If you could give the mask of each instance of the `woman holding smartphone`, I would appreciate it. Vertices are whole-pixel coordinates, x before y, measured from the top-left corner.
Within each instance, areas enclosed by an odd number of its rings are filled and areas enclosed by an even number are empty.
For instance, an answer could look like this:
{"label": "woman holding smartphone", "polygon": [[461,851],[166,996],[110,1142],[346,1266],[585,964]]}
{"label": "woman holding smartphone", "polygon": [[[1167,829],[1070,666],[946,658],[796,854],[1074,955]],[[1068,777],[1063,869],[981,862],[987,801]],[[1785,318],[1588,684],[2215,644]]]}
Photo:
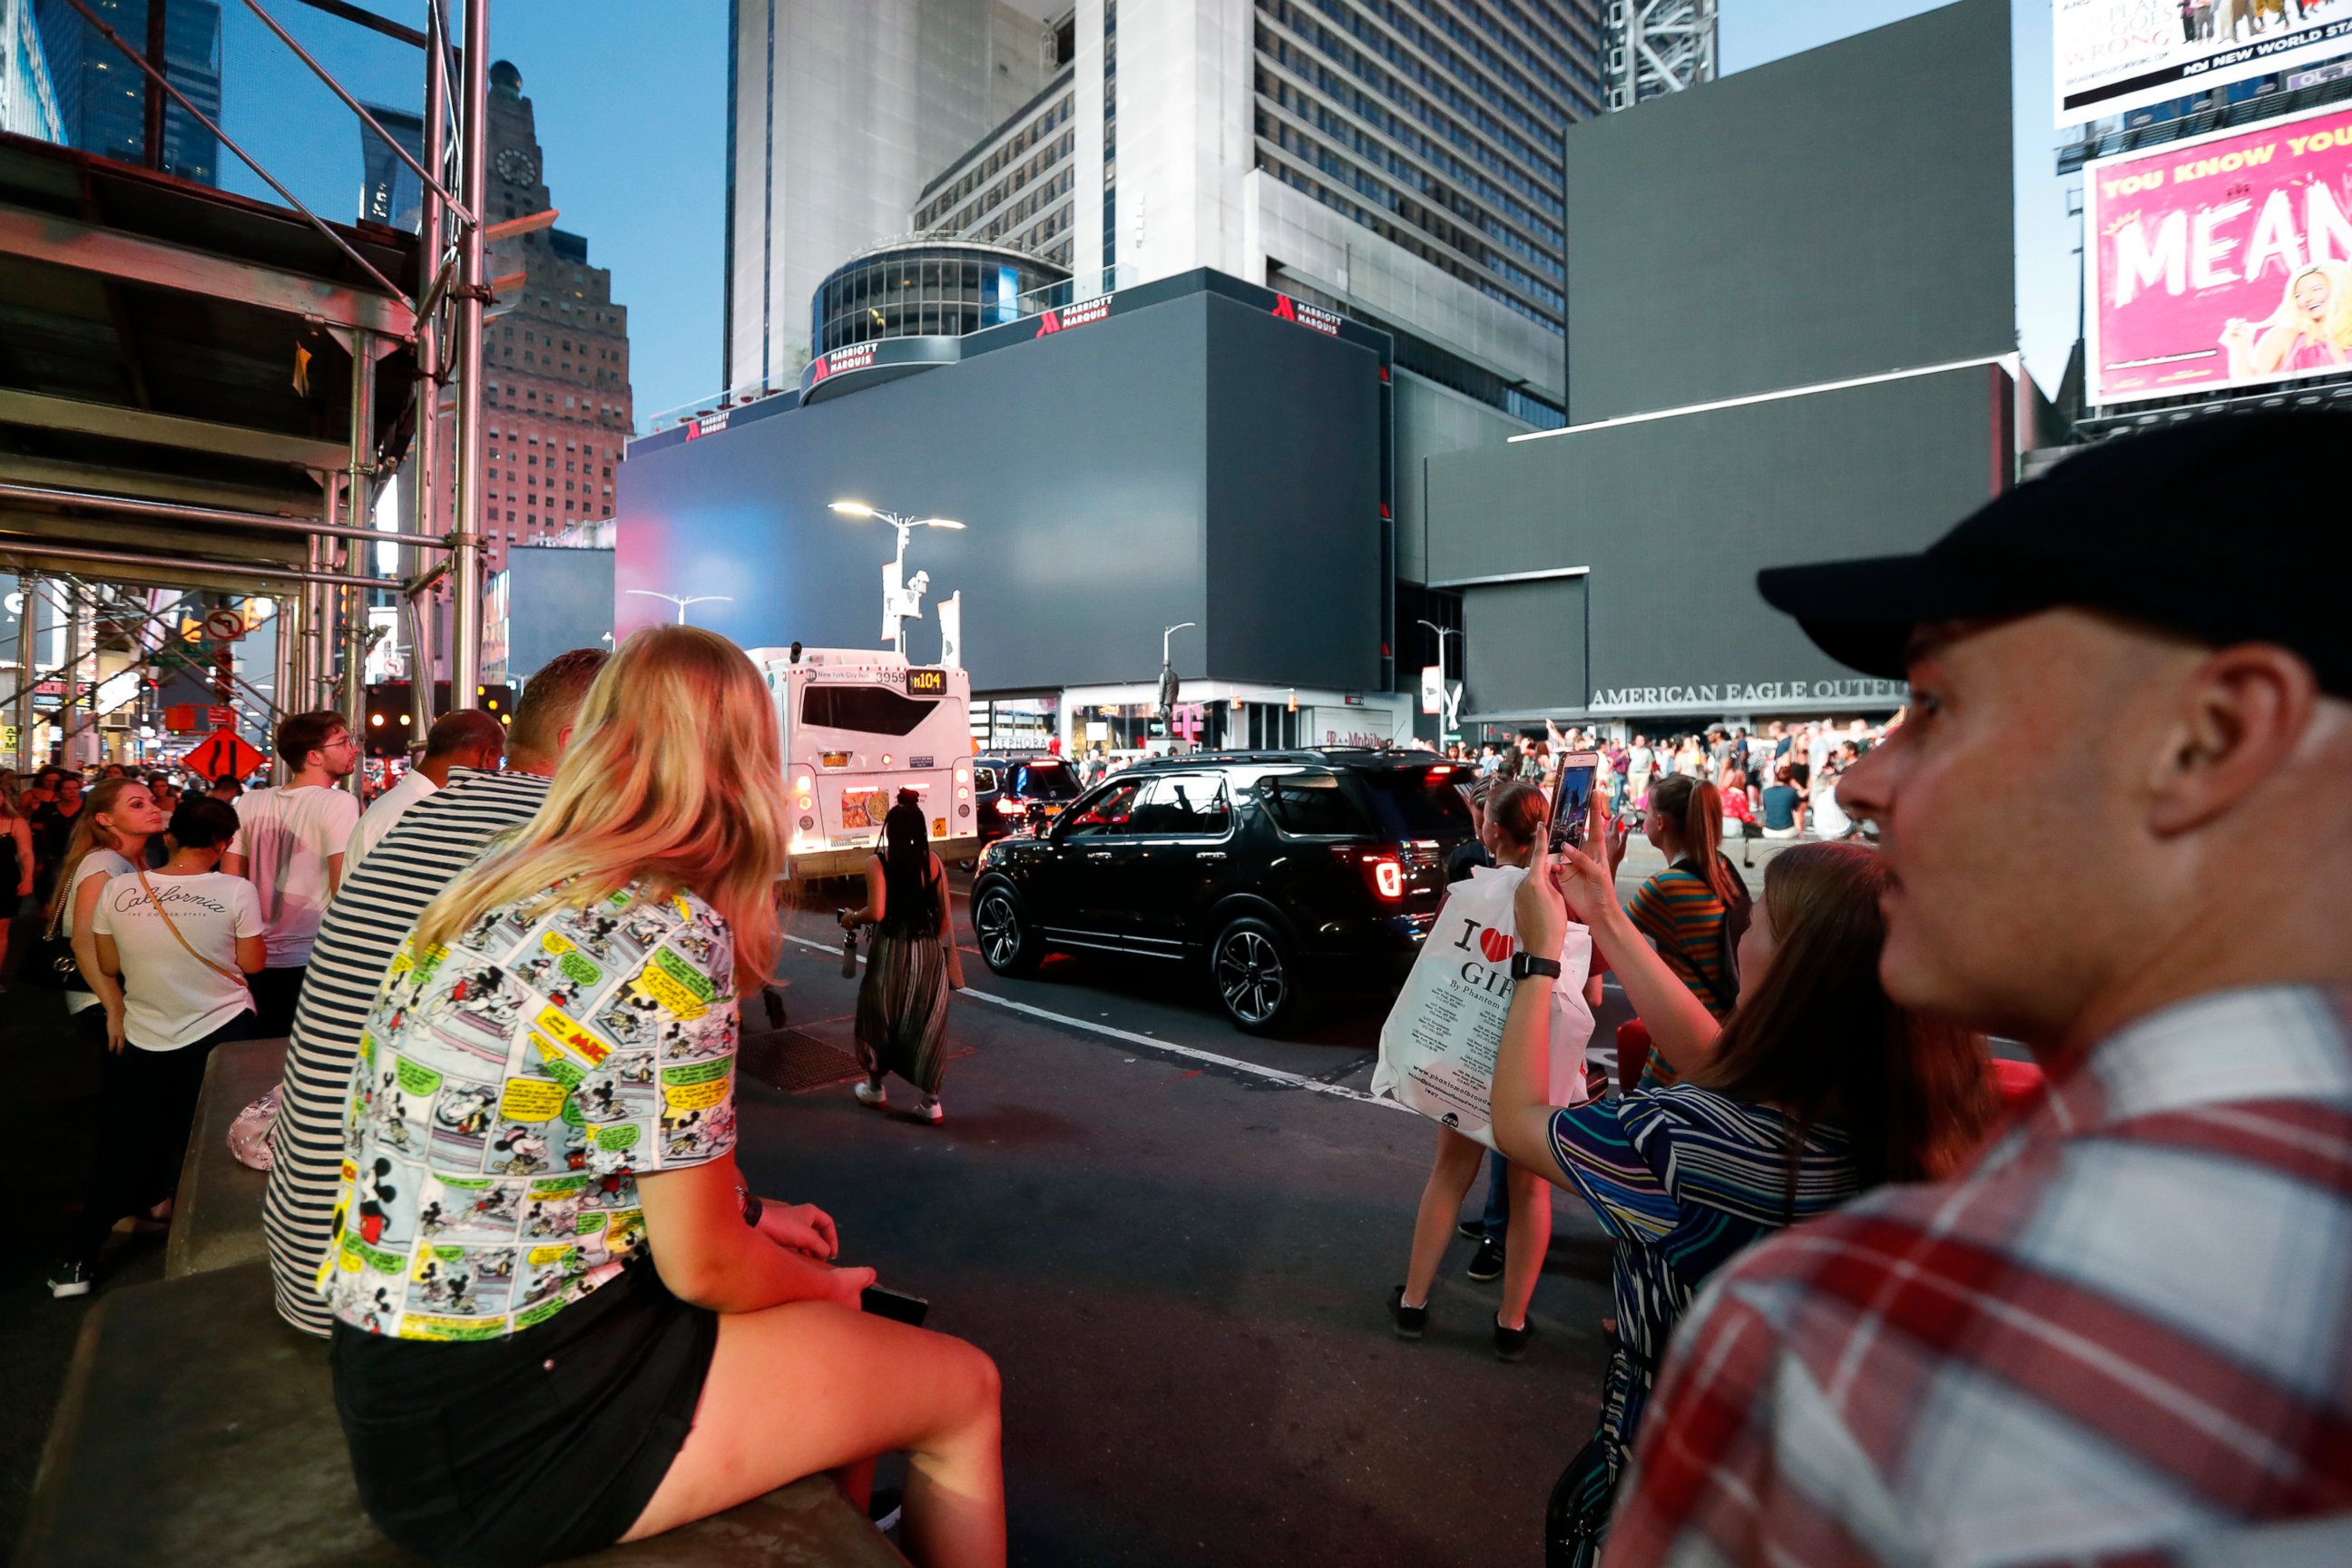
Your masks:
{"label": "woman holding smartphone", "polygon": [[[1793,847],[1769,863],[1756,916],[1740,942],[1746,988],[1731,1015],[1720,1022],[1617,904],[1612,873],[1601,858],[1570,849],[1559,874],[1539,852],[1517,894],[1515,913],[1521,942],[1538,952],[1580,913],[1654,1037],[1685,1068],[1685,1081],[1567,1109],[1546,1102],[1550,980],[1521,981],[1510,1002],[1494,1082],[1491,1127],[1504,1152],[1584,1202],[1614,1241],[1612,1344],[1597,1433],[1556,1489],[1547,1526],[1548,1561],[1583,1563],[1599,1554],[1616,1481],[1630,1457],[1657,1369],[1675,1325],[1704,1281],[1738,1252],[1777,1229],[1827,1211],[1880,1183],[1938,1179],[1978,1147],[1995,1110],[1988,1053],[1982,1038],[1894,1004],[1876,972],[1886,927],[1878,903],[1890,878],[1875,851],[1857,845]],[[1595,843],[1605,842],[1606,822],[1596,811]]]}
{"label": "woman holding smartphone", "polygon": [[909,1451],[904,1527],[909,1553],[925,1568],[998,1568],[1004,1554],[997,1371],[964,1342],[859,1312],[872,1269],[834,1267],[835,1226],[822,1212],[753,1198],[736,1168],[733,1079],[738,995],[767,982],[781,943],[772,889],[787,846],[775,716],[761,676],[738,647],[698,628],[662,626],[631,636],[589,689],[544,805],[512,841],[487,855],[427,908],[389,970],[353,1065],[350,1161],[321,1281],[337,1320],[331,1353],[337,1398],[363,1505],[394,1542],[437,1562],[491,1565],[546,1563],[658,1534],[821,1470],[845,1473],[858,1495],[878,1453]]}

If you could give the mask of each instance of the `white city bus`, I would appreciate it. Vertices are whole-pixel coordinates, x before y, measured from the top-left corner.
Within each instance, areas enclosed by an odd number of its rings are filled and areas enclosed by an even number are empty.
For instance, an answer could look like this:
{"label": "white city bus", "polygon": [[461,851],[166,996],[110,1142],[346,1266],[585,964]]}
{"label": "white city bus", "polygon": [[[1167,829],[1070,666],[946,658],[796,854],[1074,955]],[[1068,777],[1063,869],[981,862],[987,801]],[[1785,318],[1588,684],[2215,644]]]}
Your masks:
{"label": "white city bus", "polygon": [[768,684],[779,720],[791,833],[787,879],[803,880],[858,872],[881,840],[884,816],[901,789],[914,789],[922,804],[933,849],[948,863],[974,857],[979,840],[973,798],[968,672],[961,668],[913,666],[890,650],[793,648],[749,649]]}

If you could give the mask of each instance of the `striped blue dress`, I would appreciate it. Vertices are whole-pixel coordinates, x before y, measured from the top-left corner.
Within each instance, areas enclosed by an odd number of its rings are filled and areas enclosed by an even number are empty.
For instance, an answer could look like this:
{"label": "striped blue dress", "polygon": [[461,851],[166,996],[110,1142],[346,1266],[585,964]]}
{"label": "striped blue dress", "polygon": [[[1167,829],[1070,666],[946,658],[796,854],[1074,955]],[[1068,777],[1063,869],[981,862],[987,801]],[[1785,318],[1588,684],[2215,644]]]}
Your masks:
{"label": "striped blue dress", "polygon": [[[1787,1225],[1822,1214],[1856,1196],[1858,1186],[1848,1139],[1837,1127],[1816,1124],[1796,1143],[1793,1120],[1776,1109],[1677,1083],[1556,1112],[1551,1128],[1552,1149],[1570,1190],[1580,1193],[1615,1244],[1612,1279],[1617,1325],[1597,1433],[1563,1478],[1553,1501],[1553,1531],[1563,1518],[1592,1554],[1605,1531],[1613,1489],[1632,1451],[1666,1342],[1696,1291],[1713,1273],[1746,1247]],[[1795,1155],[1793,1197],[1790,1186],[1792,1142]]]}

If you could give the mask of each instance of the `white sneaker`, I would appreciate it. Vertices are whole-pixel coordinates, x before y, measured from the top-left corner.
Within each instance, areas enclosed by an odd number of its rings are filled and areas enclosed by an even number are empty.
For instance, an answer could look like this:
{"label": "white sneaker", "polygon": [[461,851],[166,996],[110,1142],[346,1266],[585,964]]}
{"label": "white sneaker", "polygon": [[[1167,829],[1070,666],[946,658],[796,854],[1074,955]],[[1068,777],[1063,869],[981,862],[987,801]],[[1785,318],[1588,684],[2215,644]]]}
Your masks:
{"label": "white sneaker", "polygon": [[918,1118],[932,1124],[943,1123],[944,1114],[942,1104],[938,1098],[927,1095],[919,1099],[915,1113]]}
{"label": "white sneaker", "polygon": [[884,1108],[887,1105],[887,1090],[883,1085],[861,1079],[855,1084],[853,1091],[856,1098],[861,1104],[875,1108]]}

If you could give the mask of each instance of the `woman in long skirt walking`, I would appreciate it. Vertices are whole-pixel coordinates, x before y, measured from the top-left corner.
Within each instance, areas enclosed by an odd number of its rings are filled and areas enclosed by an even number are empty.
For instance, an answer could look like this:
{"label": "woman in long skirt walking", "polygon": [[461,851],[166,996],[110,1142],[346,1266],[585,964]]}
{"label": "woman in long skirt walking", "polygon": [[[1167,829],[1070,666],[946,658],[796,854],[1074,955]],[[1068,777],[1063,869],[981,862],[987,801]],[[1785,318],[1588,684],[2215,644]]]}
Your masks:
{"label": "woman in long skirt walking", "polygon": [[945,1119],[939,1094],[943,1073],[950,988],[964,984],[961,955],[955,944],[942,864],[929,848],[925,820],[915,792],[903,789],[885,820],[885,844],[866,866],[867,903],[839,917],[845,927],[869,923],[874,929],[856,1009],[855,1034],[858,1056],[867,1076],[854,1087],[859,1102],[877,1109],[887,1106],[884,1078],[894,1071],[919,1090],[915,1115],[936,1125]]}

